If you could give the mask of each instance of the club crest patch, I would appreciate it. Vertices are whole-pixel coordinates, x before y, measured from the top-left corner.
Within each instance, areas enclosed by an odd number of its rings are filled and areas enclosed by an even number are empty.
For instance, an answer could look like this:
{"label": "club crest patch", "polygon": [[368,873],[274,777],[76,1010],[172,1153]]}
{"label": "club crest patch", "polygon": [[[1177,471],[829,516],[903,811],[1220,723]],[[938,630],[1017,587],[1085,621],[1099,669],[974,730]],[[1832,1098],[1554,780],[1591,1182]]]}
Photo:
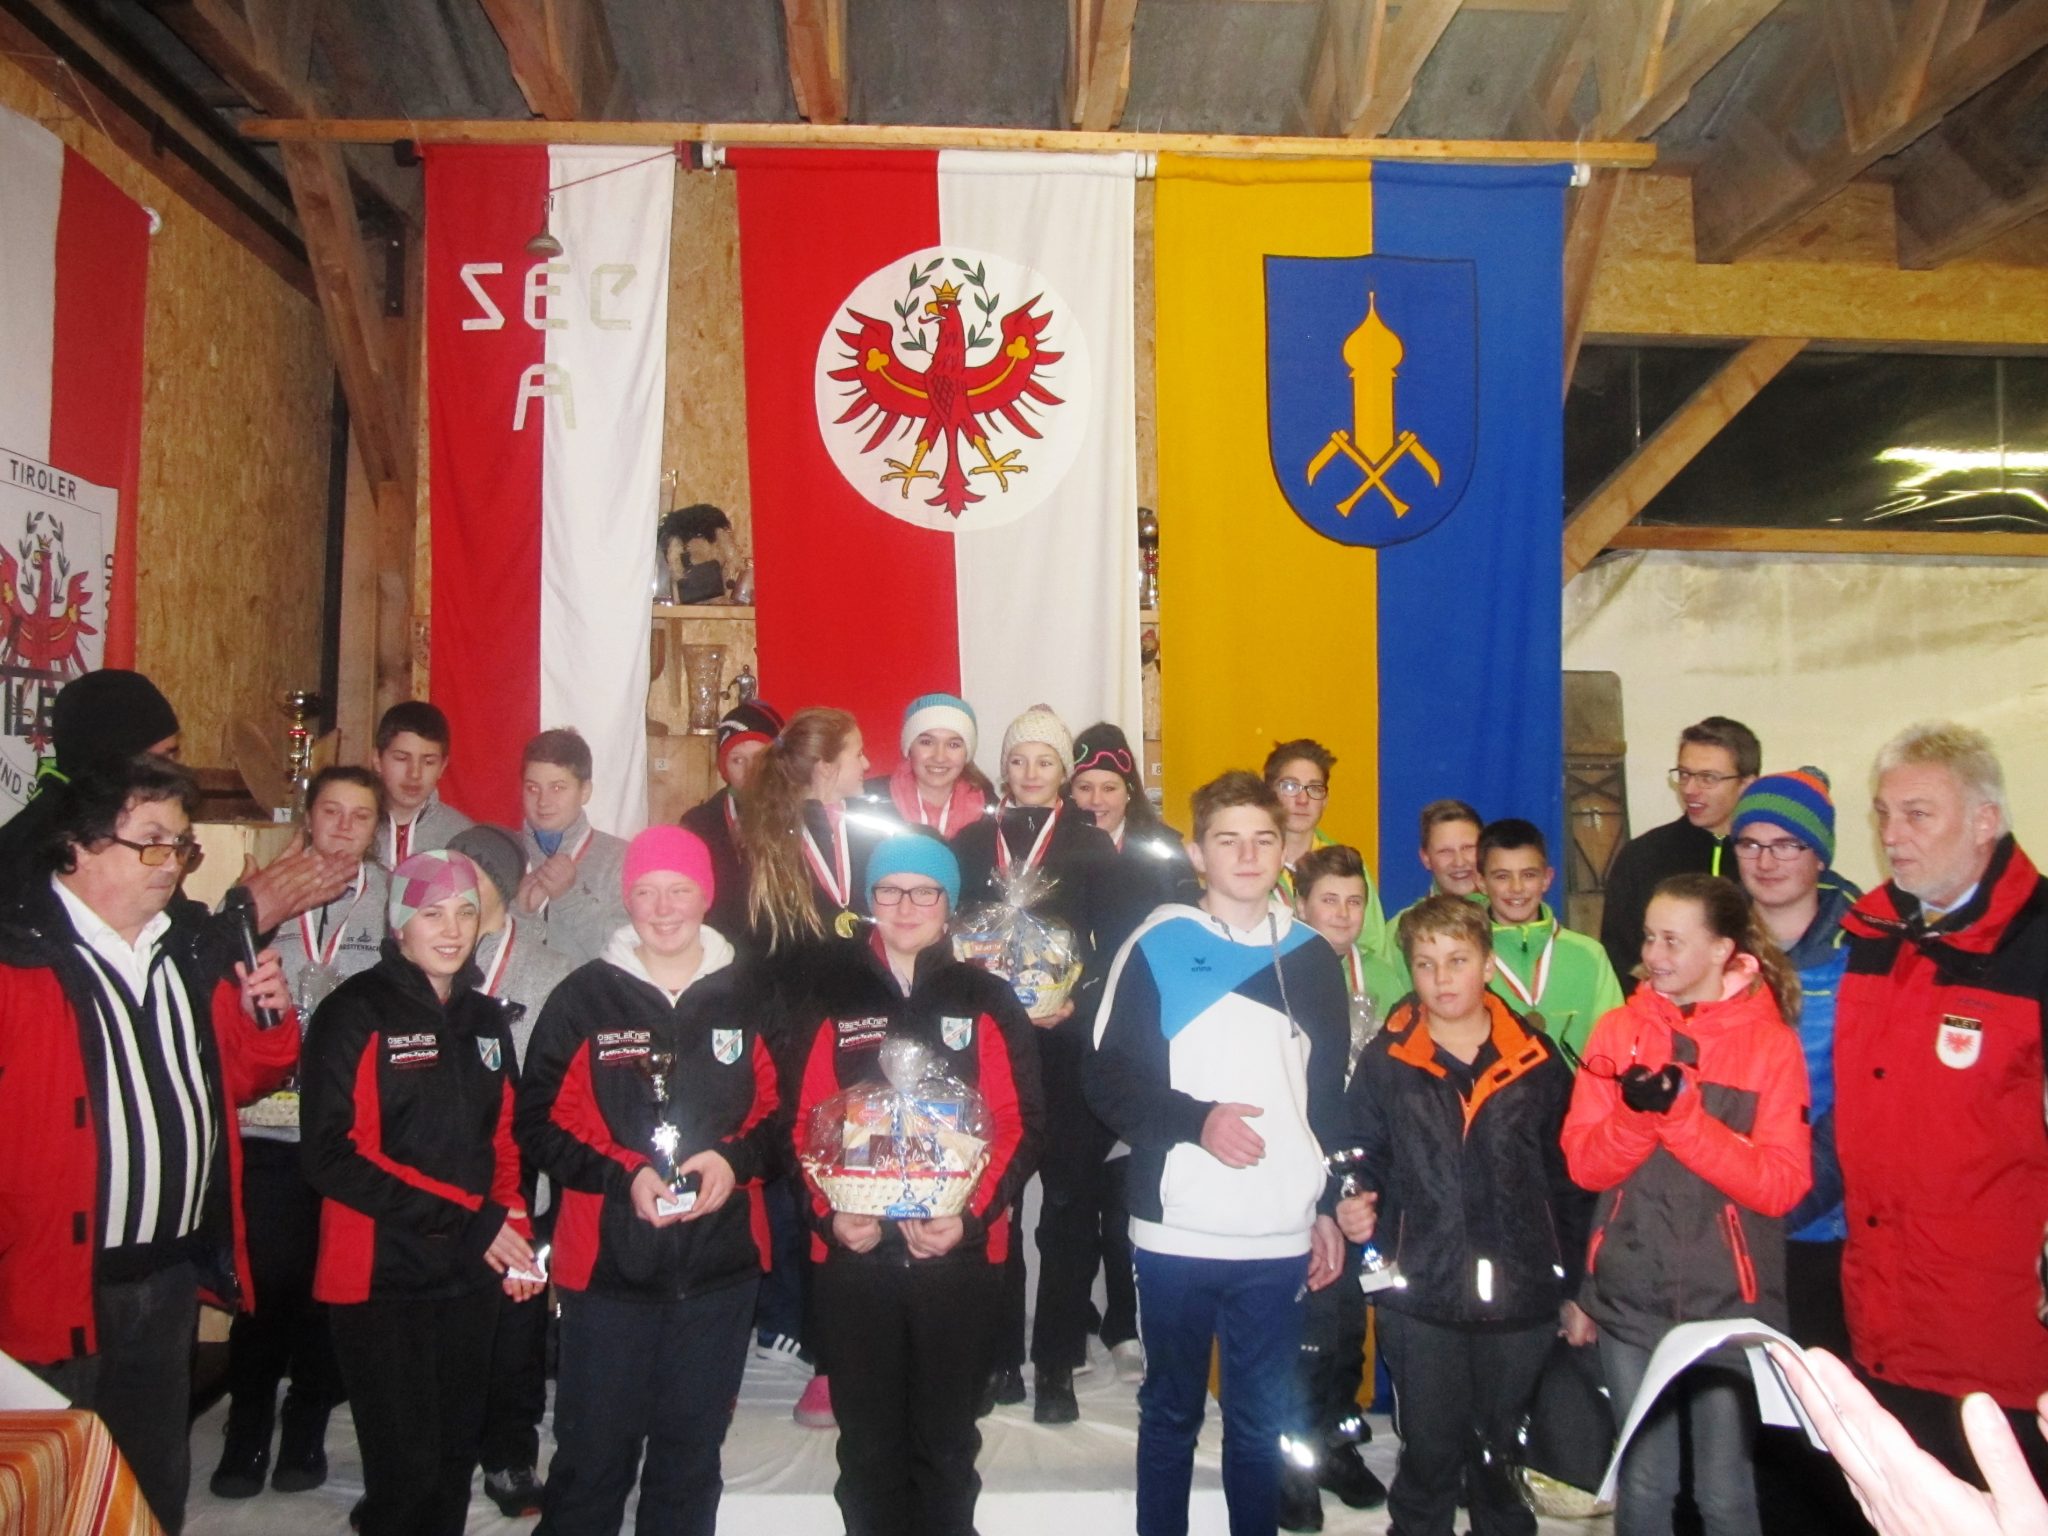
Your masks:
{"label": "club crest patch", "polygon": [[480,1058],[488,1071],[496,1072],[501,1069],[502,1056],[500,1039],[494,1037],[479,1038],[476,1042]]}
{"label": "club crest patch", "polygon": [[743,1043],[743,1030],[714,1029],[712,1033],[712,1047],[715,1060],[722,1065],[733,1065],[740,1059]]}
{"label": "club crest patch", "polygon": [[942,1041],[948,1049],[957,1052],[967,1049],[972,1040],[975,1020],[971,1017],[943,1016],[941,1020],[941,1033]]}
{"label": "club crest patch", "polygon": [[1953,1069],[1963,1070],[1975,1066],[1981,1054],[1983,1027],[1982,1021],[1956,1015],[1944,1015],[1938,1027],[1936,1044],[1937,1056],[1942,1064]]}

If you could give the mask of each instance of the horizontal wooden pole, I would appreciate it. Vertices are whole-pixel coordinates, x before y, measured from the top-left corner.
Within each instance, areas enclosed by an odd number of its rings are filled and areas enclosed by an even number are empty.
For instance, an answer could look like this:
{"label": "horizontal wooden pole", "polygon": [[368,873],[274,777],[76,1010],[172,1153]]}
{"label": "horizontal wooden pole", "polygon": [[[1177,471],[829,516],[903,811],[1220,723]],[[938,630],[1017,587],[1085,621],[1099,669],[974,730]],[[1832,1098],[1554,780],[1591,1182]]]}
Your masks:
{"label": "horizontal wooden pole", "polygon": [[1608,539],[1609,548],[1695,552],[1735,552],[1850,555],[1899,555],[1929,557],[1971,556],[2002,559],[2048,559],[2048,533],[1970,532],[1825,528],[1679,527],[1637,524],[1622,529]]}
{"label": "horizontal wooden pole", "polygon": [[260,141],[318,140],[366,143],[670,144],[715,143],[724,146],[875,148],[962,148],[1104,153],[1121,151],[1260,158],[1325,158],[1519,163],[1568,162],[1604,168],[1641,169],[1654,164],[1657,148],[1649,142],[1404,139],[1354,140],[1306,136],[1109,132],[974,127],[781,123],[559,122],[539,120],[253,118],[239,125],[243,136]]}

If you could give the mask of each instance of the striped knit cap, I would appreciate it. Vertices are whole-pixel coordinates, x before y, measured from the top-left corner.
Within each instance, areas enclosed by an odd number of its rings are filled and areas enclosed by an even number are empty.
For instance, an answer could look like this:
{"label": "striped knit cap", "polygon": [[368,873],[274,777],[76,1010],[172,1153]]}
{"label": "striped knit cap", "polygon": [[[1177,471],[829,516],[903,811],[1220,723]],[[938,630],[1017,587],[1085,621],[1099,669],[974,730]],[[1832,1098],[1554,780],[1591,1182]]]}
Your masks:
{"label": "striped knit cap", "polygon": [[1746,826],[1759,823],[1777,827],[1816,851],[1824,868],[1831,865],[1835,850],[1835,813],[1828,776],[1817,767],[1805,766],[1795,771],[1756,778],[1739,801],[1732,822],[1733,833],[1740,834]]}
{"label": "striped knit cap", "polygon": [[388,909],[389,927],[396,934],[423,908],[462,894],[477,900],[479,875],[475,864],[464,855],[445,848],[420,852],[403,861],[391,875]]}

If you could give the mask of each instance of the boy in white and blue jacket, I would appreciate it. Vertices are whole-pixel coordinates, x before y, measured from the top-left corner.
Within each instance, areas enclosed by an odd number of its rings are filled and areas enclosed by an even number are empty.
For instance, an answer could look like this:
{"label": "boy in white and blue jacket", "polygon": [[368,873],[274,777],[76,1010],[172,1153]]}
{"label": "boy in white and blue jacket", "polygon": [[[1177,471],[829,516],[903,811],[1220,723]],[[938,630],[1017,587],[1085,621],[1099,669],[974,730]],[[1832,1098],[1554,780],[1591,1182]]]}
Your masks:
{"label": "boy in white and blue jacket", "polygon": [[1220,1341],[1224,1422],[1223,1477],[1232,1536],[1271,1536],[1277,1529],[1280,1438],[1290,1422],[1305,1294],[1337,1279],[1343,1255],[1323,1153],[1341,1139],[1349,1012],[1341,966],[1329,945],[1269,901],[1281,869],[1282,811],[1274,792],[1255,775],[1233,771],[1193,795],[1194,863],[1207,888],[1199,906],[1162,905],[1122,947],[1109,974],[1086,1075],[1089,1105],[1132,1149],[1128,1196],[1147,1365],[1137,1455],[1138,1536],[1185,1536],[1193,1454],[1204,1411],[1212,1339]]}

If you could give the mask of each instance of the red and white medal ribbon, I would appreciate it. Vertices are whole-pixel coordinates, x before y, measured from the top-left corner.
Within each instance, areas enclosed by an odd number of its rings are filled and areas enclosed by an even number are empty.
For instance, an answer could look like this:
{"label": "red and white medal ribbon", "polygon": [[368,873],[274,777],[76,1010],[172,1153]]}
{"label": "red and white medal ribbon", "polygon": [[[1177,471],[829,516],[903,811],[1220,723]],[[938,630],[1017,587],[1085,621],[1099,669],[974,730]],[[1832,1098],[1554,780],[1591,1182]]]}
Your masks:
{"label": "red and white medal ribbon", "polygon": [[[1052,836],[1063,807],[1063,802],[1055,801],[1043,826],[1034,839],[1025,859],[1021,873],[1027,875],[1035,871],[1044,860]],[[1004,809],[1013,808],[1013,804],[1006,799],[998,809],[995,851],[997,871],[1005,881],[1010,877],[1013,861],[1002,825],[1001,814]]]}
{"label": "red and white medal ribbon", "polygon": [[323,941],[313,921],[315,914],[311,911],[300,914],[298,918],[303,948],[310,963],[332,967],[346,931],[348,922],[364,893],[366,882],[366,871],[359,867],[353,890],[353,899],[340,921],[333,925],[331,934]]}
{"label": "red and white medal ribbon", "polygon": [[1557,928],[1553,922],[1547,941],[1535,967],[1533,990],[1525,984],[1509,965],[1503,963],[1496,965],[1496,970],[1519,999],[1529,1008],[1535,1008],[1547,987],[1548,976],[1555,947]]}
{"label": "red and white medal ribbon", "polygon": [[843,811],[834,816],[828,808],[828,817],[833,827],[835,861],[834,868],[828,869],[822,854],[807,825],[800,826],[803,851],[813,877],[829,900],[844,912],[851,911],[853,888],[848,832]]}
{"label": "red and white medal ribbon", "polygon": [[504,939],[481,983],[481,992],[495,998],[516,939],[516,928],[508,921],[504,933]]}
{"label": "red and white medal ribbon", "polygon": [[943,837],[948,835],[950,816],[953,803],[953,797],[949,791],[947,800],[940,812],[936,823],[932,820],[921,793],[915,796],[921,825],[934,829]]}
{"label": "red and white medal ribbon", "polygon": [[1363,973],[1362,956],[1354,943],[1345,950],[1344,961],[1349,994],[1354,997],[1366,996],[1366,987]]}

